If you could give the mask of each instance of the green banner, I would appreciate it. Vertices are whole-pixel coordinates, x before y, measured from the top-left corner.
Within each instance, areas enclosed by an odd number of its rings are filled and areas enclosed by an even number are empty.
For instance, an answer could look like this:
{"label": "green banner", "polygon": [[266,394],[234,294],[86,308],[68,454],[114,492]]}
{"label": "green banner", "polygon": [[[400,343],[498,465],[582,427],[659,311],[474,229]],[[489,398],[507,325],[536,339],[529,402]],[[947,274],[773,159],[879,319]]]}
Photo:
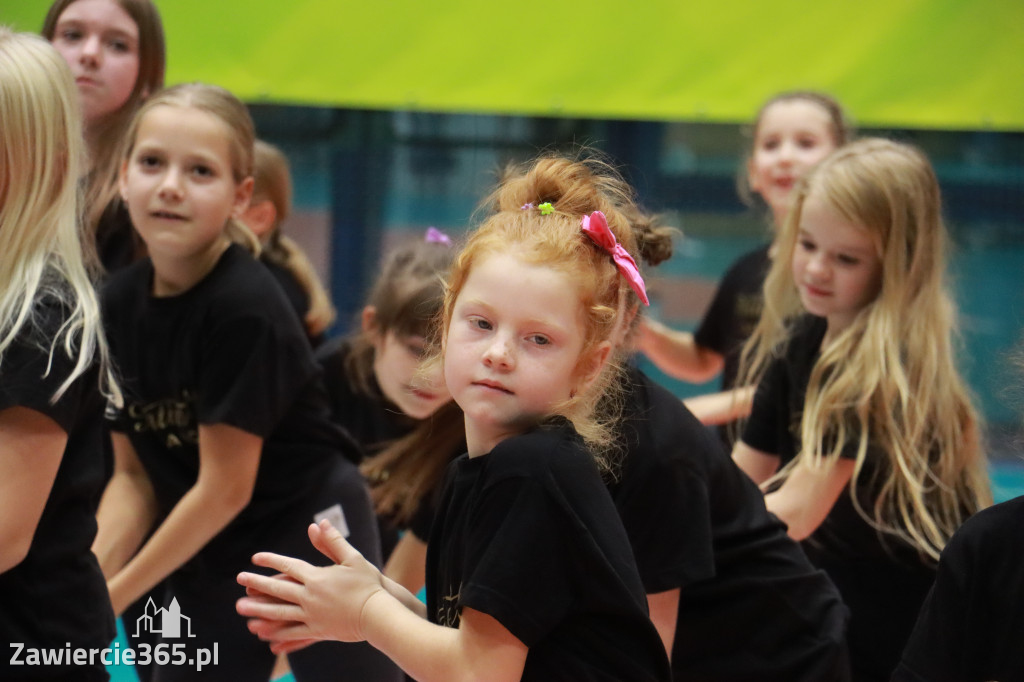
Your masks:
{"label": "green banner", "polygon": [[[1020,0],[779,0],[649,1],[645,2],[526,0],[508,4],[475,0],[362,0],[159,0],[169,44],[168,83],[197,80],[219,83],[249,101],[366,108],[724,122],[747,121],[763,100],[780,89],[815,88],[835,94],[864,126],[1010,130],[1024,130],[1024,3]],[[0,0],[0,20],[21,30],[38,30],[49,3],[39,0]]]}

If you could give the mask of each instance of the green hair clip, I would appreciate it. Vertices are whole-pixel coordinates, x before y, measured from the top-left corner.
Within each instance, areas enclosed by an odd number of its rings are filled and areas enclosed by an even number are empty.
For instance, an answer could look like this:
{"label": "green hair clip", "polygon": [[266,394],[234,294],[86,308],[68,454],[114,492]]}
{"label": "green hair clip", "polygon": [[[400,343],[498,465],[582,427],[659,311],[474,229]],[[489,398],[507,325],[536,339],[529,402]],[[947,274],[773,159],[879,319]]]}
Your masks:
{"label": "green hair clip", "polygon": [[554,209],[553,210],[553,206],[550,202],[541,203],[538,207],[540,211],[541,215],[547,215],[552,213]]}

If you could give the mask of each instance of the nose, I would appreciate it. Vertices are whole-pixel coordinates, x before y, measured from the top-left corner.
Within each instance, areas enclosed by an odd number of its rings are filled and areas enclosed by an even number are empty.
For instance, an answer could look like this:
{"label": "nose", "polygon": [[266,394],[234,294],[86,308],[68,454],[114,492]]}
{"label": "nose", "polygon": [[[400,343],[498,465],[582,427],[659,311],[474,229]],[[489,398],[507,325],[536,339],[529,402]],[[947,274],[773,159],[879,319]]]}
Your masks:
{"label": "nose", "polygon": [[498,369],[506,370],[514,366],[513,355],[509,340],[500,334],[496,334],[487,348],[484,354],[483,361],[486,366]]}
{"label": "nose", "polygon": [[785,141],[780,144],[778,156],[780,163],[792,163],[795,158],[795,145],[789,141]]}
{"label": "nose", "polygon": [[824,255],[820,253],[815,253],[808,260],[806,268],[807,272],[817,281],[825,281],[829,277],[830,271]]}
{"label": "nose", "polygon": [[93,34],[86,37],[82,44],[80,55],[81,62],[96,63],[100,60],[102,53],[101,38],[97,35]]}
{"label": "nose", "polygon": [[182,192],[181,173],[173,167],[169,167],[164,174],[159,187],[159,195],[162,200],[176,200],[181,198]]}

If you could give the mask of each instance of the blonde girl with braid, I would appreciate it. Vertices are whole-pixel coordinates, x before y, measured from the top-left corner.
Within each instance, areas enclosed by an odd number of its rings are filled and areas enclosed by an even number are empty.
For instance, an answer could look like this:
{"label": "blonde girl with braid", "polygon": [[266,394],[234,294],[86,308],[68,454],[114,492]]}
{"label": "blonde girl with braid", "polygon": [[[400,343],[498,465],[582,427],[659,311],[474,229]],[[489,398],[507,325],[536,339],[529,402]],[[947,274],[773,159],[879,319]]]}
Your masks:
{"label": "blonde girl with braid", "polygon": [[254,189],[249,208],[242,215],[241,220],[259,237],[261,244],[260,260],[266,265],[281,285],[300,318],[313,345],[317,346],[323,341],[325,332],[335,319],[336,312],[328,294],[308,257],[297,243],[282,232],[281,227],[292,212],[292,182],[288,159],[278,147],[262,140],[256,140],[254,146]]}
{"label": "blonde girl with braid", "polygon": [[766,487],[768,508],[789,525],[790,536],[802,541],[810,560],[828,572],[852,612],[848,635],[855,680],[888,680],[934,576],[936,561],[947,540],[968,516],[991,503],[978,417],[954,361],[955,308],[946,283],[946,231],[942,221],[939,186],[928,159],[914,147],[881,139],[865,139],[847,146],[824,161],[801,183],[764,288],[764,312],[742,356],[747,381],[758,386],[751,415],[732,456],[753,479]]}

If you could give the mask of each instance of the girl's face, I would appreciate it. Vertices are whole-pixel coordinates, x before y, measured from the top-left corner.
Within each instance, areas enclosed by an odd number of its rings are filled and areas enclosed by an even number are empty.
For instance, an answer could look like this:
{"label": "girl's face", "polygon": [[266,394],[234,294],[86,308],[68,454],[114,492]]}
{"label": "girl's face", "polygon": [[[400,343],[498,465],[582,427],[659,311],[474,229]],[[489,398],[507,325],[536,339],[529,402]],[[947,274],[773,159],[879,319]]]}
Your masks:
{"label": "girl's face", "polygon": [[761,195],[772,211],[775,224],[781,225],[791,206],[794,185],[806,173],[835,149],[831,117],[823,107],[809,100],[796,99],[774,102],[763,112],[756,131],[753,153],[748,163],[748,172],[751,189]]}
{"label": "girl's face", "polygon": [[134,146],[121,171],[120,188],[134,225],[154,258],[188,259],[211,252],[223,244],[225,226],[229,218],[240,216],[248,204],[252,189],[252,178],[237,183],[233,177],[229,141],[233,133],[220,118],[195,108],[165,105],[155,107],[147,112],[139,123]]}
{"label": "girl's face", "polygon": [[847,219],[818,195],[818,191],[812,191],[805,200],[801,212],[798,238],[795,247],[792,264],[793,277],[804,308],[811,314],[827,318],[830,336],[848,327],[862,309],[875,300],[881,288],[882,266],[874,241],[864,227]]}
{"label": "girl's face", "polygon": [[385,397],[410,417],[421,420],[430,416],[451,398],[445,386],[440,366],[431,371],[421,371],[420,366],[425,352],[425,338],[418,336],[399,336],[392,331],[381,333],[368,330],[374,337],[374,354],[373,369],[378,384]]}
{"label": "girl's face", "polygon": [[[554,407],[585,388],[601,368],[609,347],[606,341],[587,362],[580,363],[584,339],[584,322],[577,285],[567,274],[543,265],[530,264],[511,254],[488,254],[474,263],[453,307],[446,340],[444,366],[446,384],[465,414],[467,442],[471,456],[488,453],[499,441],[521,432],[552,413]],[[588,368],[582,374],[578,367]]]}
{"label": "girl's face", "polygon": [[86,127],[101,121],[107,116],[119,110],[128,100],[137,81],[140,65],[139,61],[138,28],[131,16],[113,0],[78,0],[68,6],[59,17],[52,42],[70,66],[80,95]]}

